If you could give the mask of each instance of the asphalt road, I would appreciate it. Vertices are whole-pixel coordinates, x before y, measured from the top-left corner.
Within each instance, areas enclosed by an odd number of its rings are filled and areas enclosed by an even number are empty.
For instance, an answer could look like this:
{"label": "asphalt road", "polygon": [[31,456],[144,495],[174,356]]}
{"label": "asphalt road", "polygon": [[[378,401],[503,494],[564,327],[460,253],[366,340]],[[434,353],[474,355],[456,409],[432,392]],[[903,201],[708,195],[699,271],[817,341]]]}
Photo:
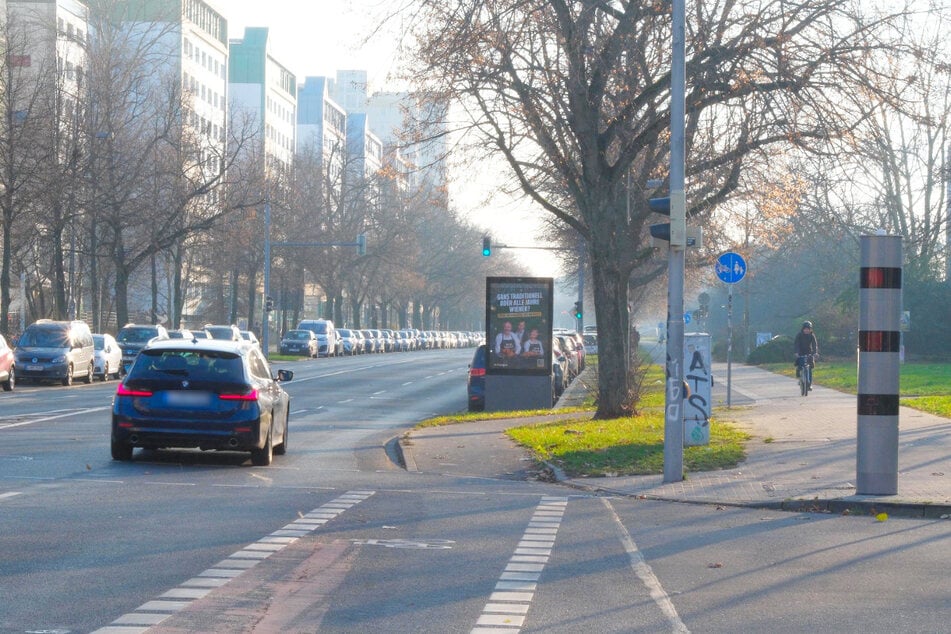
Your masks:
{"label": "asphalt road", "polygon": [[775,512],[591,496],[550,483],[406,472],[388,460],[383,445],[420,418],[465,407],[464,377],[471,349],[309,361],[294,364],[289,450],[269,467],[252,467],[245,455],[191,451],[136,453],[133,463],[117,463],[109,458],[108,406],[115,384],[70,387],[19,387],[13,394],[0,394],[0,632],[143,632],[148,618],[163,618],[152,632],[647,632],[830,631],[841,632],[945,632],[949,618],[947,570],[951,564],[951,522],[936,520],[893,520]]}

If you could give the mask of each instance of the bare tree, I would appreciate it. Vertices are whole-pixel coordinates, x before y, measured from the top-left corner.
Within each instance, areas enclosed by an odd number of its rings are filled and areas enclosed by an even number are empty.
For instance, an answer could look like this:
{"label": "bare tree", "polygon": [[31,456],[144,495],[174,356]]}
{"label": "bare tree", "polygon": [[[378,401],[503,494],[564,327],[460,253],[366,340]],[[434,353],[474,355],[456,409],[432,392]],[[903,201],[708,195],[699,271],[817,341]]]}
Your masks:
{"label": "bare tree", "polygon": [[[424,0],[417,16],[419,77],[439,99],[455,99],[465,107],[473,137],[504,156],[521,188],[540,208],[580,234],[588,244],[600,340],[598,417],[612,417],[632,411],[631,382],[626,372],[622,345],[628,334],[627,293],[629,276],[651,256],[645,238],[650,217],[646,181],[667,173],[670,83],[670,4],[633,1],[585,2],[566,0],[467,0],[452,3]],[[866,73],[870,51],[883,44],[879,39],[889,16],[863,15],[852,0],[793,3],[780,0],[741,4],[722,0],[696,5],[688,20],[687,144],[689,189],[688,216],[698,220],[736,192],[745,166],[763,160],[769,148],[809,149],[852,129],[870,113],[855,89],[870,83]]]}
{"label": "bare tree", "polygon": [[[220,139],[211,137],[205,129],[197,129],[190,119],[190,98],[183,90],[179,73],[167,64],[178,49],[169,49],[167,36],[177,28],[177,21],[131,22],[114,2],[103,0],[93,10],[95,41],[89,78],[92,106],[89,128],[97,142],[94,181],[96,196],[94,203],[98,242],[112,268],[117,318],[121,324],[129,317],[128,290],[133,273],[159,253],[171,249],[181,249],[188,237],[204,232],[235,210],[233,204],[225,204],[227,190],[245,191],[247,181],[237,160],[248,138],[246,129],[222,131]],[[228,200],[248,200],[247,196],[232,196]]]}
{"label": "bare tree", "polygon": [[68,218],[76,209],[65,209],[60,205],[65,187],[62,177],[69,171],[65,164],[75,159],[76,146],[69,147],[64,137],[71,119],[63,117],[63,77],[57,67],[55,27],[45,25],[34,16],[25,14],[3,24],[7,38],[5,54],[2,61],[0,95],[3,115],[0,147],[0,232],[2,236],[0,270],[0,332],[7,332],[7,319],[11,303],[11,276],[14,270],[15,255],[26,256],[29,250],[50,254],[53,258],[33,258],[35,265],[30,272],[41,294],[44,280],[53,280],[55,302],[48,313],[45,300],[34,304],[42,307],[39,315],[65,317],[66,307],[62,241]]}

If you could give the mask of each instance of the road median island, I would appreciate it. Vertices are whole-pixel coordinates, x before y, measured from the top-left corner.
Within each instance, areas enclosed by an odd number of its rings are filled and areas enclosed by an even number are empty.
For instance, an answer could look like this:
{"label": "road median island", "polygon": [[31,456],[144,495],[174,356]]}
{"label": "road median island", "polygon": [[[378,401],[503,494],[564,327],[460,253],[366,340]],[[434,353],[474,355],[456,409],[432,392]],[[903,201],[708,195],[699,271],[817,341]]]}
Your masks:
{"label": "road median island", "polygon": [[[650,365],[645,372],[637,415],[611,420],[595,420],[592,394],[597,393],[597,374],[592,366],[574,382],[560,402],[571,405],[547,411],[503,412],[488,414],[463,414],[426,420],[400,441],[404,448],[418,442],[434,443],[433,435],[424,439],[418,431],[427,427],[457,424],[468,424],[495,430],[528,453],[539,469],[557,473],[569,478],[605,478],[630,475],[651,475],[663,473],[664,403],[662,368]],[[684,464],[686,472],[715,471],[734,467],[746,458],[745,444],[752,437],[731,423],[711,420],[711,441],[708,445],[684,448]],[[447,464],[458,459],[458,452],[444,444]]]}

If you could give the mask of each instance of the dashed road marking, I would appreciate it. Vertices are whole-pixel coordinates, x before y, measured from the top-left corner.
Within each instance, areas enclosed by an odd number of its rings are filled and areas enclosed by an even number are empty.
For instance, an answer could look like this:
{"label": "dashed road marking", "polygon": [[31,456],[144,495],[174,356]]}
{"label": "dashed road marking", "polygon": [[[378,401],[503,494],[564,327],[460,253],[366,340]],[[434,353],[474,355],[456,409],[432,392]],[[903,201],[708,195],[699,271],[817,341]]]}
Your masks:
{"label": "dashed road marking", "polygon": [[0,500],[7,499],[17,496],[22,494],[22,492],[10,492],[6,493],[0,494]]}
{"label": "dashed road marking", "polygon": [[517,634],[522,628],[540,578],[549,557],[568,502],[568,497],[544,496],[538,506],[514,553],[499,579],[471,634]]}
{"label": "dashed road marking", "polygon": [[175,588],[168,590],[156,599],[145,603],[134,610],[117,618],[109,625],[95,630],[92,634],[139,634],[160,623],[174,614],[188,607],[191,603],[224,586],[232,580],[290,544],[320,528],[325,523],[372,496],[376,491],[355,490],[347,493],[303,515],[296,520],[238,551]]}

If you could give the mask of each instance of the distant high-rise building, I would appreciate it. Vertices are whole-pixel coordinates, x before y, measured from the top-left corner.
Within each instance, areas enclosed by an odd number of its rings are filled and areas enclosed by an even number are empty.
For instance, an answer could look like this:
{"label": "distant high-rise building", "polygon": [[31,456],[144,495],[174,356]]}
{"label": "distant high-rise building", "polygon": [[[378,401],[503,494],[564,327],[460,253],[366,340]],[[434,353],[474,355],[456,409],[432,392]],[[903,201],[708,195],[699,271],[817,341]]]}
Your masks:
{"label": "distant high-rise building", "polygon": [[365,113],[368,105],[368,89],[367,72],[363,70],[338,70],[335,78],[329,80],[329,92],[331,97],[349,113]]}
{"label": "distant high-rise building", "polygon": [[230,96],[235,108],[232,123],[233,127],[249,124],[256,129],[262,141],[268,179],[281,178],[291,165],[297,145],[297,85],[295,75],[272,55],[270,48],[270,37],[268,27],[245,28],[244,38],[230,40],[229,83]]}
{"label": "distant high-rise building", "polygon": [[[31,115],[28,111],[41,104],[45,107],[55,108],[62,127],[70,120],[78,121],[85,106],[85,79],[88,61],[87,50],[89,30],[89,11],[87,5],[77,0],[9,0],[5,3],[6,51],[10,75],[4,80],[5,89],[11,92],[15,119]],[[38,91],[53,87],[59,97],[53,101],[37,99]],[[49,111],[40,116],[53,116]]]}
{"label": "distant high-rise building", "polygon": [[184,138],[197,139],[198,146],[214,150],[200,153],[208,157],[208,164],[201,165],[210,175],[223,168],[219,159],[223,156],[228,123],[228,94],[227,72],[229,55],[227,21],[209,0],[125,0],[114,9],[131,29],[150,41],[145,43],[156,68],[153,77],[156,83],[170,81],[179,84],[182,101],[181,115]]}
{"label": "distant high-rise building", "polygon": [[346,158],[347,144],[347,112],[331,97],[328,77],[307,77],[299,88],[298,99],[298,152],[310,156],[320,164],[322,172],[328,176],[331,182],[339,184],[339,177],[343,170]]}

